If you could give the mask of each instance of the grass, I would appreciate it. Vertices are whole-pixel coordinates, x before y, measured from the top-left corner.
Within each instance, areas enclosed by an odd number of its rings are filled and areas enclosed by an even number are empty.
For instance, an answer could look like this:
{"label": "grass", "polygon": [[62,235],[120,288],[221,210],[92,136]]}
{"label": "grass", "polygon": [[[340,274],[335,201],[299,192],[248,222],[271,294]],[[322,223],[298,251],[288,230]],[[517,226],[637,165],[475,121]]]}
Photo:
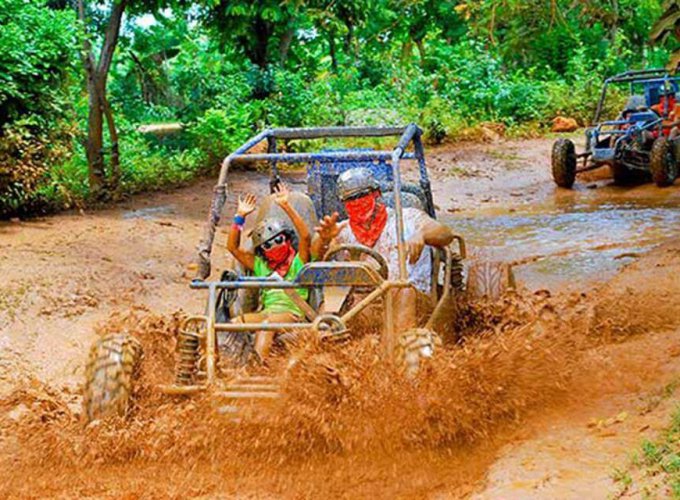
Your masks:
{"label": "grass", "polygon": [[[670,426],[656,440],[645,440],[641,445],[640,450],[635,453],[631,462],[631,469],[616,469],[612,472],[611,476],[614,481],[620,484],[620,489],[617,494],[617,498],[623,496],[635,486],[638,493],[644,498],[654,498],[671,497],[680,500],[680,406],[678,406],[673,414]],[[673,383],[664,388],[664,394],[671,395],[677,384]]]}

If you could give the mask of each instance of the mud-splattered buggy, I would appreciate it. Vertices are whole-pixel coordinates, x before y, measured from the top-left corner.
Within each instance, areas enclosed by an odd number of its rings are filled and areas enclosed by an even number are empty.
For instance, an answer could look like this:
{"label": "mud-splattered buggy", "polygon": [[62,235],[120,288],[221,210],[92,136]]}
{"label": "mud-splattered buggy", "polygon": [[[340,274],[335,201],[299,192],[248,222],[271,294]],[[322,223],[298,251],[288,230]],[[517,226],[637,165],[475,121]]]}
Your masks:
{"label": "mud-splattered buggy", "polygon": [[[390,290],[414,286],[407,281],[402,208],[414,205],[436,218],[420,129],[412,123],[406,127],[390,128],[335,127],[331,128],[266,130],[247,142],[224,160],[216,187],[205,232],[199,246],[199,276],[191,284],[191,289],[207,291],[207,312],[187,319],[179,333],[174,383],[159,388],[164,394],[189,395],[209,391],[228,400],[276,397],[278,392],[277,380],[267,377],[223,377],[217,360],[243,365],[253,350],[253,332],[265,330],[284,332],[281,337],[307,329],[327,340],[352,338],[347,325],[368,306],[381,301],[384,327],[381,341],[386,359],[394,360],[407,375],[416,373],[423,359],[432,355],[438,338],[432,329],[452,296],[463,289],[463,261],[466,252],[463,237],[456,236],[450,248],[432,252],[433,274],[430,295],[432,312],[421,327],[406,331],[396,331],[394,318],[396,313]],[[380,182],[385,200],[395,209],[400,273],[397,279],[388,279],[388,268],[383,256],[361,245],[331,247],[321,261],[306,264],[293,282],[249,276],[240,269],[224,271],[218,281],[206,281],[211,271],[211,254],[215,232],[227,197],[227,175],[233,162],[267,162],[270,169],[270,190],[280,182],[278,162],[307,164],[307,193],[291,193],[290,201],[310,227],[314,227],[318,218],[335,212],[344,213],[336,188],[337,177],[345,170],[359,166],[369,168]],[[122,413],[126,410],[141,352],[135,340],[120,334],[111,339],[104,337],[92,348],[86,387],[85,414],[89,420],[111,412]],[[291,324],[229,322],[231,318],[256,309],[259,291],[266,288],[287,289],[306,315],[306,320]],[[399,136],[397,146],[388,152],[366,149],[326,150],[319,152],[277,152],[278,141]],[[417,183],[402,183],[400,164],[405,159],[416,160],[420,176]],[[279,216],[285,217],[280,208],[269,200],[262,203],[253,223],[277,211]],[[361,289],[364,298],[351,303],[342,300],[350,289]],[[306,303],[292,290],[303,287],[311,289]],[[250,153],[261,142],[267,143],[267,153]]]}
{"label": "mud-splattered buggy", "polygon": [[[566,138],[560,138],[554,143],[552,151],[552,175],[555,183],[562,188],[572,188],[576,175],[607,165],[611,168],[615,183],[622,184],[651,177],[658,187],[670,186],[677,177],[678,171],[676,149],[678,141],[670,131],[680,123],[677,119],[675,95],[678,91],[678,78],[671,77],[664,69],[630,71],[605,79],[593,121],[594,125],[585,130],[585,152],[577,153],[573,142]],[[601,121],[608,89],[612,85],[629,85],[630,96],[622,112],[615,120]]]}

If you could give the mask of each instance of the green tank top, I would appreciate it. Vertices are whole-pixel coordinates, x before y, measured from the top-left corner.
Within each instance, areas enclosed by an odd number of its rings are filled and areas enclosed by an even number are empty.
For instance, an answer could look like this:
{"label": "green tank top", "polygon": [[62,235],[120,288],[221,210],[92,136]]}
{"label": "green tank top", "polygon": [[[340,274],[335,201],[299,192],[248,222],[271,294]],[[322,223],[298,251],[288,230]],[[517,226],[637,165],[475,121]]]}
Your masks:
{"label": "green tank top", "polygon": [[[286,293],[281,289],[262,289],[260,297],[260,303],[264,312],[277,313],[282,313],[289,312],[301,317],[305,314]],[[256,255],[255,257],[253,273],[255,277],[269,277],[273,272],[268,266],[264,259]],[[286,281],[293,281],[297,276],[300,270],[304,265],[298,254],[296,254],[284,279]],[[305,288],[298,288],[294,290],[306,301],[309,295],[309,289]]]}

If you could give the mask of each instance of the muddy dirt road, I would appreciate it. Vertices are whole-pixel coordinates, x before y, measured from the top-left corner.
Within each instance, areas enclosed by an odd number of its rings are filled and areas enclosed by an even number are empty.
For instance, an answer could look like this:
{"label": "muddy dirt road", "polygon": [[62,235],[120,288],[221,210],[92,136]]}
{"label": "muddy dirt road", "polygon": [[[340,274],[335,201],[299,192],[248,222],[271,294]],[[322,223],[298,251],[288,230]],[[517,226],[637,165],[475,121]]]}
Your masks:
{"label": "muddy dirt road", "polygon": [[[496,415],[475,384],[470,394],[441,396],[450,406],[438,410],[442,423],[454,418],[455,398],[479,402],[470,412],[470,428],[478,425],[483,439],[470,430],[460,430],[465,439],[440,437],[419,446],[390,448],[389,440],[378,441],[380,425],[365,423],[361,427],[374,433],[363,442],[386,443],[368,451],[350,439],[342,443],[343,453],[323,453],[312,446],[305,458],[274,454],[265,471],[254,458],[216,458],[201,448],[197,455],[127,467],[121,457],[99,453],[84,472],[75,459],[39,460],[12,437],[24,415],[37,408],[10,398],[0,411],[0,464],[0,494],[9,495],[116,496],[206,496],[243,494],[251,496],[331,496],[362,497],[378,495],[444,497],[475,494],[483,498],[578,497],[584,493],[604,498],[618,490],[609,475],[641,438],[656,431],[674,404],[672,396],[657,397],[678,373],[680,352],[673,296],[677,296],[680,244],[674,240],[680,216],[680,187],[660,190],[651,185],[619,188],[597,173],[571,191],[555,190],[549,174],[550,139],[435,148],[429,151],[435,198],[444,219],[467,238],[474,254],[517,263],[516,274],[527,290],[550,289],[566,312],[582,308],[575,324],[595,321],[583,338],[588,347],[556,344],[535,347],[537,356],[557,346],[566,353],[553,365],[536,363],[536,377],[566,369],[540,387],[527,375],[525,387],[512,362],[499,368],[498,380],[513,380],[524,393],[510,406],[484,424],[483,412]],[[172,192],[142,196],[108,210],[66,214],[30,222],[17,221],[0,224],[0,399],[21,388],[52,388],[67,411],[78,413],[85,355],[98,329],[132,309],[139,315],[201,311],[204,297],[187,289],[194,253],[207,212],[213,180]],[[264,174],[237,172],[230,176],[231,192],[225,213],[231,213],[235,196],[250,189],[263,194],[267,180]],[[136,437],[151,450],[163,440],[156,435],[189,432],[183,426],[192,420],[185,406],[171,432],[157,419]],[[61,434],[37,441],[48,449],[56,443],[75,454],[87,444],[74,438],[74,423],[58,421]],[[103,449],[112,435],[96,428],[85,433]],[[429,413],[405,434],[430,435],[419,426],[433,420]],[[216,270],[229,264],[224,252],[215,251]],[[303,189],[300,172],[288,176],[294,189]],[[209,430],[218,436],[237,431],[220,427]],[[476,366],[472,359],[461,358],[459,366]],[[350,432],[358,422],[340,420]],[[219,234],[215,245],[224,246],[225,234]],[[48,397],[33,402],[40,410]],[[143,455],[141,446],[129,458]],[[550,386],[550,397],[539,394]],[[416,175],[412,165],[405,175]],[[161,415],[168,407],[155,407]],[[26,473],[36,480],[27,484]]]}

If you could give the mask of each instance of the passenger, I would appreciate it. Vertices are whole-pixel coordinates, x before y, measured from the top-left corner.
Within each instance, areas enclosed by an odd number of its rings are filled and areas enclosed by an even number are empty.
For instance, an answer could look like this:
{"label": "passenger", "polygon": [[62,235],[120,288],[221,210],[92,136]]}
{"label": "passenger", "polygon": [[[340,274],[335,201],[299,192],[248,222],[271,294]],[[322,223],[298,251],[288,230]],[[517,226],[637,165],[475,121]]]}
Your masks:
{"label": "passenger", "polygon": [[[316,229],[316,235],[312,245],[312,255],[314,259],[323,257],[331,244],[360,244],[373,249],[385,257],[389,270],[389,279],[394,280],[399,279],[399,262],[397,246],[396,211],[386,206],[377,180],[368,168],[355,168],[343,172],[338,179],[338,195],[343,203],[349,219],[338,224],[338,213],[324,217]],[[427,293],[431,291],[432,265],[431,249],[425,246],[444,248],[452,242],[454,235],[450,228],[433,219],[420,209],[408,207],[403,209],[403,219],[408,279],[420,291]],[[414,304],[416,298],[413,289],[402,289],[396,296],[398,310],[403,312],[399,326],[402,330],[416,325]]]}
{"label": "passenger", "polygon": [[[299,238],[296,251],[296,234],[285,219],[277,218],[269,218],[258,223],[252,231],[253,251],[246,250],[240,247],[241,234],[246,218],[257,208],[257,200],[253,193],[239,199],[237,209],[228,239],[227,248],[234,257],[238,261],[256,277],[269,277],[275,274],[287,281],[293,281],[300,270],[310,259],[311,234],[303,219],[290,203],[288,197],[289,191],[285,185],[279,184],[278,191],[272,195],[274,201],[290,217]],[[261,293],[259,312],[247,313],[235,319],[234,322],[247,323],[292,323],[300,321],[304,313],[291,297],[283,289],[263,289]],[[255,334],[255,350],[262,362],[267,359],[276,331],[260,331]],[[310,291],[305,288],[294,289],[302,300],[307,300]]]}

